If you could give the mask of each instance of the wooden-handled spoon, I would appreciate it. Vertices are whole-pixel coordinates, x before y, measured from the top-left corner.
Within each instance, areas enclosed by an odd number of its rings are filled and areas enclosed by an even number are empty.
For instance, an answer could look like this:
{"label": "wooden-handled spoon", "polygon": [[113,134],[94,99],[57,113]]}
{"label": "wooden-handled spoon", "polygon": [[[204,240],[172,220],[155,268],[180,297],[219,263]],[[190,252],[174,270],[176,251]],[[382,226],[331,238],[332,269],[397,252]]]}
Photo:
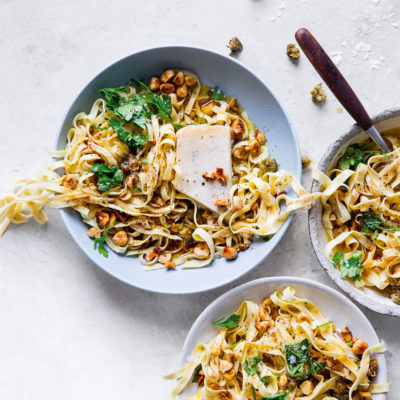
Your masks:
{"label": "wooden-handled spoon", "polygon": [[295,35],[297,41],[305,54],[316,70],[339,101],[354,119],[362,129],[364,129],[380,148],[386,152],[390,152],[389,148],[374,125],[371,119],[359,99],[339,70],[312,34],[305,28],[300,28]]}

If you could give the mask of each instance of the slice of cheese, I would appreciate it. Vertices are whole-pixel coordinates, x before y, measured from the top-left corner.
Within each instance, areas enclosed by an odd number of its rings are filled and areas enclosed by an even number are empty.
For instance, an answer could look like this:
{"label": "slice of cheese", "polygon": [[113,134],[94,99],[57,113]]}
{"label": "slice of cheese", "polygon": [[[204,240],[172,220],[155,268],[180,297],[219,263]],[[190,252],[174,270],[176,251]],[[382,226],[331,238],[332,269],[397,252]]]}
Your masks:
{"label": "slice of cheese", "polygon": [[[219,198],[229,199],[229,190],[231,186],[232,169],[231,154],[231,139],[229,126],[220,126],[199,125],[195,126],[189,126],[179,129],[176,134],[177,138],[177,149],[175,170],[176,176],[173,183],[176,189],[190,197],[202,205],[216,212],[222,212],[221,208],[215,206],[215,201]],[[202,176],[204,172],[210,173],[216,172],[217,168],[222,168],[228,179],[226,185],[221,184],[218,180],[212,181],[206,181]]]}

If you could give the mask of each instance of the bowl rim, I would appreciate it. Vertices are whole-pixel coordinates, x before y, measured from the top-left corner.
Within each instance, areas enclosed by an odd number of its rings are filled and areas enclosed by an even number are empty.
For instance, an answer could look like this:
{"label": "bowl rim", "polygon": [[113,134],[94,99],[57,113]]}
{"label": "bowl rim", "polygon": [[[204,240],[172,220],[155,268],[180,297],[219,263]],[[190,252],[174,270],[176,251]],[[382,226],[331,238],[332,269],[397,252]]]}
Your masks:
{"label": "bowl rim", "polygon": [[[262,85],[266,88],[281,110],[284,118],[286,120],[295,145],[295,149],[297,169],[294,173],[295,176],[300,182],[302,177],[301,158],[301,153],[299,143],[295,129],[291,120],[286,110],[278,96],[275,93],[255,72],[234,58],[213,50],[196,46],[175,44],[171,45],[166,45],[141,48],[107,65],[98,71],[79,91],[77,95],[75,95],[67,108],[59,126],[55,139],[55,148],[57,148],[63,133],[63,127],[67,120],[69,112],[77,100],[91,83],[96,80],[99,75],[118,64],[127,60],[133,56],[139,56],[148,52],[156,52],[159,50],[172,49],[193,50],[198,52],[207,53],[214,57],[219,57],[236,64],[241,68],[245,70],[257,80]],[[59,210],[64,224],[67,230],[81,251],[98,267],[109,275],[131,286],[150,292],[164,294],[187,294],[198,293],[212,290],[226,285],[242,277],[263,262],[266,258],[274,249],[282,239],[293,219],[293,214],[287,219],[281,228],[274,236],[277,236],[275,243],[271,244],[269,250],[261,257],[256,260],[250,268],[245,268],[233,278],[224,279],[215,284],[211,284],[206,287],[194,290],[187,290],[175,291],[149,288],[128,279],[124,279],[113,273],[94,258],[92,253],[80,243],[79,239],[70,225],[68,221],[69,217],[69,208]],[[109,259],[105,259],[106,264]]]}
{"label": "bowl rim", "polygon": [[[337,277],[337,270],[333,266],[330,260],[326,255],[323,247],[319,239],[319,226],[318,222],[319,216],[318,202],[311,207],[308,213],[308,219],[309,233],[313,250],[318,260],[320,265],[334,282],[341,289],[357,302],[362,305],[373,311],[383,314],[400,317],[400,305],[385,303],[376,299],[372,299],[365,293],[355,287],[351,282]],[[353,124],[346,132],[329,145],[320,160],[318,165],[318,169],[325,173],[328,164],[332,158],[336,156],[343,143],[351,139],[364,130],[357,124]],[[387,109],[373,116],[372,120],[374,125],[388,119],[400,116],[400,106],[395,108]],[[315,180],[312,181],[311,192],[315,192],[319,190],[320,184]]]}
{"label": "bowl rim", "polygon": [[[219,308],[227,299],[238,296],[245,290],[257,286],[261,286],[267,283],[274,283],[278,286],[283,284],[288,285],[295,284],[299,284],[319,289],[327,293],[332,297],[341,299],[351,310],[362,318],[372,332],[377,344],[381,341],[370,321],[360,308],[347,297],[337,290],[320,282],[306,278],[291,276],[279,276],[275,277],[270,277],[262,278],[250,281],[236,287],[226,292],[212,301],[200,314],[196,319],[189,331],[183,345],[180,356],[180,364],[184,366],[187,362],[187,354],[191,354],[193,348],[190,347],[190,342],[192,337],[205,322],[209,320],[208,315],[215,309]],[[382,381],[387,381],[387,366],[385,353],[381,354],[383,361],[383,365],[380,361],[383,373]],[[385,397],[386,399],[386,393],[383,393]]]}

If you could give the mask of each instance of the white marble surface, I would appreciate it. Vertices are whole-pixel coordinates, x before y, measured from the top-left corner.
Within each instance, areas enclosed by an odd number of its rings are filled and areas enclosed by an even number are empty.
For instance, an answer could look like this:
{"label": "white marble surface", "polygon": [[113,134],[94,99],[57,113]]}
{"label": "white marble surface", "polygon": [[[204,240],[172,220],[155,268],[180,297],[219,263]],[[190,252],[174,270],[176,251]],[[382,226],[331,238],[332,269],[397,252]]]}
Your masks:
{"label": "white marble surface", "polygon": [[[317,162],[327,145],[353,122],[348,115],[336,111],[339,106],[329,91],[326,104],[319,108],[310,101],[309,91],[320,80],[304,56],[296,67],[285,56],[285,47],[298,27],[305,26],[311,29],[333,56],[371,114],[399,104],[400,80],[399,26],[400,22],[400,3],[396,0],[281,1],[277,0],[129,1],[74,1],[44,0],[37,2],[14,0],[0,0],[0,44],[1,64],[0,118],[1,134],[0,157],[0,180],[3,190],[21,177],[39,172],[50,162],[44,147],[52,148],[55,135],[64,113],[79,89],[96,73],[115,60],[141,48],[157,45],[181,43],[200,46],[227,53],[226,45],[231,36],[238,35],[246,47],[238,59],[264,79],[283,101],[297,130],[303,152]],[[304,276],[334,286],[317,262],[310,245],[305,211],[297,215],[282,242],[265,262],[239,281],[209,293],[185,296],[153,295],[127,286],[111,278],[86,259],[69,237],[57,211],[48,209],[49,223],[43,227],[33,222],[20,226],[13,226],[0,241],[0,398],[8,400],[87,399],[166,399],[171,385],[161,379],[161,375],[179,366],[179,353],[186,334],[196,317],[208,303],[230,288],[248,280],[271,275],[289,275]],[[399,332],[400,320],[364,310],[379,334],[390,345],[387,358],[393,384],[389,400],[397,400],[400,389]],[[311,180],[307,173],[303,179],[308,186]]]}

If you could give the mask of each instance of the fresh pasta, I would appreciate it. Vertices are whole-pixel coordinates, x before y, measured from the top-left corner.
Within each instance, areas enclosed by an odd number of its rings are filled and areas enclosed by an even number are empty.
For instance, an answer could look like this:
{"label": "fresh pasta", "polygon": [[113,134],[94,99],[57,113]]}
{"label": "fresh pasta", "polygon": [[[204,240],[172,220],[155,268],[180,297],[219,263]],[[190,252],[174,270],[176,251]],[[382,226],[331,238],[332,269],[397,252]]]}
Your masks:
{"label": "fresh pasta", "polygon": [[323,208],[322,219],[327,239],[326,252],[341,273],[341,277],[351,280],[358,288],[365,286],[372,288],[392,298],[395,303],[400,304],[400,176],[399,172],[400,154],[400,139],[393,131],[384,136],[392,152],[385,154],[380,152],[376,145],[370,141],[349,146],[338,162],[337,166],[324,175],[321,171],[314,170],[314,176],[322,185],[321,199]]}
{"label": "fresh pasta", "polygon": [[[178,70],[167,70],[159,77],[152,77],[147,85],[137,80],[121,87],[101,89],[102,98],[95,101],[89,113],[81,112],[74,117],[65,148],[52,154],[58,160],[37,178],[19,180],[9,193],[0,198],[0,236],[4,233],[10,223],[23,223],[32,217],[41,224],[47,221],[43,206],[59,208],[72,207],[89,227],[88,234],[94,241],[94,247],[104,256],[109,257],[105,244],[115,252],[138,257],[147,269],[172,268],[181,265],[185,268],[196,268],[209,265],[214,258],[222,256],[228,259],[235,259],[239,251],[247,250],[255,235],[267,240],[279,230],[293,210],[309,207],[315,196],[307,192],[291,173],[278,169],[277,161],[269,156],[264,134],[256,128],[235,98],[227,96],[217,88],[212,89],[202,84],[193,72]],[[201,185],[206,188],[212,185],[221,191],[226,189],[226,197],[218,199],[208,207],[196,201],[190,194],[179,191],[176,183],[182,172],[177,164],[177,134],[183,127],[226,127],[230,135],[228,151],[232,168],[231,177],[221,168],[208,172],[202,164],[197,166],[204,169]],[[290,198],[285,192],[291,187],[298,197]]]}
{"label": "fresh pasta", "polygon": [[188,363],[182,369],[165,377],[167,379],[177,379],[178,381],[170,396],[171,400],[176,399],[190,383],[197,383],[198,389],[197,394],[184,400],[292,400],[297,399],[305,400],[370,399],[371,393],[379,393],[388,391],[389,383],[377,385],[372,382],[378,371],[378,361],[371,354],[385,351],[385,344],[381,342],[370,346],[364,341],[354,337],[346,326],[339,334],[335,322],[327,320],[315,304],[296,295],[294,288],[287,286],[284,290],[275,292],[260,304],[248,300],[243,302],[235,313],[226,319],[214,321],[212,325],[221,326],[220,332],[208,343],[201,343],[196,346]]}

